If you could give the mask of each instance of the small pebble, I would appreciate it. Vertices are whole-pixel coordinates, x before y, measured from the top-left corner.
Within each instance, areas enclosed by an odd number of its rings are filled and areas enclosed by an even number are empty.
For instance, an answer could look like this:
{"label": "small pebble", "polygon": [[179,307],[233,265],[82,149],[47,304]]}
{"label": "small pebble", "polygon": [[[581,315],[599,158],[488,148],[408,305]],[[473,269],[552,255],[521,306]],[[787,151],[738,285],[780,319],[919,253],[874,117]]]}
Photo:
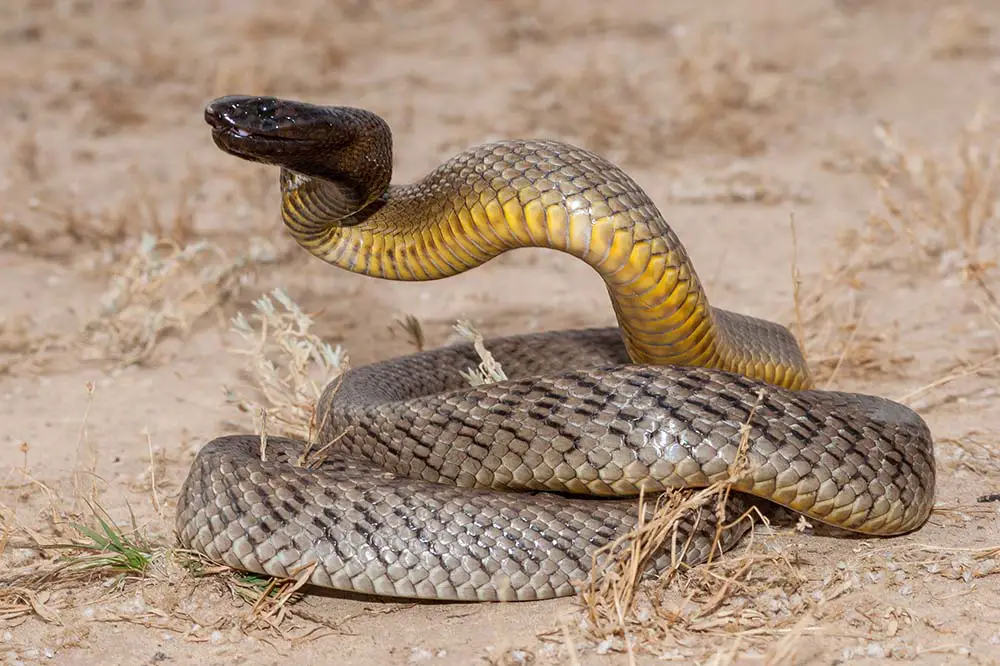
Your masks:
{"label": "small pebble", "polygon": [[516,649],[509,652],[510,656],[515,663],[520,664],[524,664],[528,663],[528,653],[523,650]]}
{"label": "small pebble", "polygon": [[433,655],[430,651],[424,648],[416,647],[411,649],[411,653],[409,659],[409,663],[418,663],[430,659]]}
{"label": "small pebble", "polygon": [[866,656],[873,658],[883,658],[886,656],[886,652],[884,648],[881,644],[876,642],[871,642],[873,643],[869,643],[866,649]]}

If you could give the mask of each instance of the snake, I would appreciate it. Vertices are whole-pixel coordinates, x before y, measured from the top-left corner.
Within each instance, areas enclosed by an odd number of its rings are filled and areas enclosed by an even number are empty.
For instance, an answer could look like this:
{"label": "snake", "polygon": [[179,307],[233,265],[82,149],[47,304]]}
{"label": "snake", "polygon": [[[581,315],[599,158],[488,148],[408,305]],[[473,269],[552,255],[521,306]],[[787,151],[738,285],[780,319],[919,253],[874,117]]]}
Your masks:
{"label": "snake", "polygon": [[[645,564],[652,573],[680,563],[694,566],[740,542],[747,529],[730,519],[758,501],[849,533],[885,538],[911,532],[924,525],[933,507],[935,476],[933,438],[922,416],[903,404],[873,395],[817,389],[797,338],[783,325],[711,306],[686,250],[650,197],[622,169],[593,152],[555,140],[504,140],[465,150],[410,184],[393,184],[392,132],[386,120],[369,110],[271,97],[232,95],[210,101],[204,113],[216,146],[229,155],[280,168],[281,214],[286,231],[311,255],[341,269],[385,280],[426,281],[458,275],[518,247],[540,247],[568,253],[594,268],[606,285],[618,326],[523,333],[483,341],[506,375],[497,381],[470,385],[466,370],[482,361],[474,343],[452,344],[348,369],[325,387],[315,404],[315,440],[325,452],[318,460],[303,462],[304,440],[248,434],[216,437],[198,451],[179,495],[175,530],[181,544],[229,567],[361,595],[451,601],[529,601],[574,595],[612,548],[648,518],[641,496],[726,483],[730,492],[723,511],[696,509],[674,528],[687,549],[659,548]],[[739,262],[752,270],[754,259],[745,255]]]}

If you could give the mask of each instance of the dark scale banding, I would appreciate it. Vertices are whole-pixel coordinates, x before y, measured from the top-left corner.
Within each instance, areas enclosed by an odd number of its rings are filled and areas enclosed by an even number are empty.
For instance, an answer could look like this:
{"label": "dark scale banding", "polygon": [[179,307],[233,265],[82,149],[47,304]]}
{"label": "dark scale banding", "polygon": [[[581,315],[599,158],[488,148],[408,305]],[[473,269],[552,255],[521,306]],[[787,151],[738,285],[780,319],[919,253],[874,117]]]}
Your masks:
{"label": "dark scale banding", "polygon": [[[428,396],[414,388],[410,399],[399,399],[400,385],[393,385],[393,399],[357,408],[354,396],[379,394],[383,376],[417,376],[404,370],[412,356],[349,372],[337,392],[324,397],[320,420],[328,424],[324,441],[344,429],[365,436],[338,440],[347,452],[366,456],[398,474],[413,475],[413,465],[399,455],[400,441],[420,442],[421,457],[429,462],[417,470],[419,479],[468,486],[484,483],[495,490],[547,490],[567,493],[626,494],[691,485],[695,477],[710,481],[725,477],[739,449],[744,423],[749,426],[750,477],[740,488],[779,501],[815,519],[862,531],[875,524],[879,534],[910,530],[924,520],[929,504],[923,501],[881,523],[887,507],[864,496],[923,497],[933,489],[933,460],[926,453],[915,468],[900,465],[912,449],[930,446],[925,424],[913,414],[901,421],[877,417],[905,408],[871,396],[813,391],[789,391],[716,370],[605,364],[614,351],[595,352],[593,337],[611,340],[602,330],[572,332],[576,347],[565,341],[541,376],[530,366],[528,376],[478,388],[450,388]],[[522,367],[520,356],[538,354],[551,334],[492,340],[489,346],[514,369]],[[416,366],[447,367],[472,355],[467,344],[420,354]],[[471,461],[481,462],[487,473],[463,469],[463,475],[453,471]],[[466,437],[462,432],[490,433],[483,437]],[[393,424],[354,428],[357,423]],[[435,391],[443,388],[435,381],[429,382]]]}
{"label": "dark scale banding", "polygon": [[[296,465],[303,443],[272,437],[262,461],[258,436],[221,437],[202,448],[181,491],[176,525],[181,543],[237,568],[284,578],[312,565],[313,584],[366,594],[435,599],[527,600],[574,594],[576,581],[586,580],[595,552],[637,525],[636,493],[730,481],[734,490],[726,507],[727,522],[748,508],[748,493],[841,528],[881,536],[917,529],[929,515],[934,496],[935,471],[931,436],[921,417],[900,404],[867,395],[805,390],[810,378],[798,346],[786,327],[711,307],[683,247],[651,201],[625,173],[593,153],[549,141],[503,142],[463,153],[412,185],[391,186],[391,136],[383,120],[365,111],[260,98],[222,98],[206,111],[217,145],[242,157],[281,165],[284,224],[305,248],[332,263],[359,273],[392,279],[425,280],[460,273],[516,247],[543,246],[568,252],[591,264],[605,279],[620,327],[507,337],[485,342],[511,380],[470,389],[461,372],[480,363],[473,345],[457,345],[351,370],[327,388],[316,407],[325,459],[314,467]],[[691,541],[682,561],[697,564],[713,549],[717,517],[709,506],[680,521],[678,542]],[[747,527],[723,529],[719,553],[734,545]],[[668,549],[654,555],[650,570],[666,568],[673,554]]]}

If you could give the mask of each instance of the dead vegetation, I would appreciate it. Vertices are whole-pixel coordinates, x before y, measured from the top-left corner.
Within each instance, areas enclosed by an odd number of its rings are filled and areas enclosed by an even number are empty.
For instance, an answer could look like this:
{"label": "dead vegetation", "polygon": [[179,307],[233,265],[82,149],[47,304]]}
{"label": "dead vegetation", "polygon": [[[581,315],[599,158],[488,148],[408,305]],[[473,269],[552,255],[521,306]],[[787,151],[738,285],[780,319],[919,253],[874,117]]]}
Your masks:
{"label": "dead vegetation", "polygon": [[[206,561],[203,556],[177,548],[163,514],[155,526],[158,535],[152,536],[131,517],[126,528],[101,506],[94,471],[96,451],[82,451],[81,475],[90,482],[76,487],[77,499],[69,505],[52,490],[29,475],[27,466],[20,472],[21,482],[9,487],[47,494],[50,520],[45,530],[28,527],[13,510],[1,505],[0,561],[7,564],[0,576],[0,620],[15,622],[31,615],[51,624],[62,624],[62,615],[88,603],[101,610],[89,620],[128,622],[173,631],[195,640],[206,640],[224,629],[293,641],[318,638],[337,629],[326,619],[291,612],[309,573],[286,581],[238,573]],[[311,433],[316,399],[328,379],[336,377],[346,364],[346,354],[320,341],[310,330],[311,319],[280,289],[271,294],[283,311],[266,295],[254,302],[256,312],[248,317],[241,313],[233,319],[233,328],[248,347],[233,351],[250,355],[254,391],[265,405],[235,400],[243,411],[259,410],[286,434],[306,439]],[[190,280],[203,285],[203,273],[184,262],[205,248],[182,250],[167,244],[169,261],[153,261],[152,254],[165,246],[148,237],[128,266],[134,269],[119,277],[117,294],[134,294],[140,284],[170,304],[167,312],[188,312],[183,305],[189,292],[163,292],[161,280],[181,285]],[[242,613],[210,621],[195,619],[174,594],[164,597],[163,590],[178,587],[189,592],[206,585],[228,590],[230,595],[246,604]],[[156,347],[158,326],[145,326],[144,344],[128,346],[130,350],[147,352]],[[209,298],[194,310],[200,317],[220,304]],[[161,503],[154,471],[148,489],[156,507]],[[86,414],[81,429],[80,447],[87,448]],[[157,462],[151,457],[151,470]]]}
{"label": "dead vegetation", "polygon": [[672,134],[683,141],[698,140],[742,156],[756,155],[766,148],[766,139],[759,131],[755,120],[759,115],[773,112],[787,90],[788,81],[777,68],[751,56],[743,39],[734,33],[732,29],[719,26],[703,31],[685,31],[677,35],[680,57],[676,72],[683,100],[674,121]]}
{"label": "dead vegetation", "polygon": [[[8,568],[0,574],[0,620],[13,627],[34,616],[52,627],[83,626],[93,622],[117,622],[164,630],[193,642],[216,642],[219,632],[234,632],[238,635],[290,641],[318,638],[335,630],[334,624],[322,618],[304,619],[291,610],[293,602],[299,598],[303,580],[275,580],[243,574],[210,563],[199,554],[177,548],[168,537],[147,537],[144,529],[134,524],[127,528],[120,527],[97,505],[78,517],[84,522],[66,524],[71,536],[59,542],[15,522],[4,522],[4,547],[0,557],[9,558],[8,551],[28,550],[34,554],[34,562]],[[186,603],[185,598],[192,595],[231,599],[235,603],[232,612],[220,615],[205,614],[198,604]],[[65,645],[49,645],[57,650]]]}
{"label": "dead vegetation", "polygon": [[238,293],[258,265],[273,259],[273,250],[267,246],[251,247],[245,255],[230,259],[218,246],[202,241],[181,247],[146,234],[142,239],[135,254],[113,278],[111,286],[101,298],[101,308],[96,317],[83,326],[82,336],[87,344],[97,349],[100,356],[123,366],[149,361],[159,343],[169,334],[184,340],[195,324],[227,303]]}
{"label": "dead vegetation", "polygon": [[[238,324],[224,315],[248,279],[272,255],[266,246],[230,248],[195,222],[194,211],[218,207],[273,212],[272,173],[235,181],[236,193],[186,189],[182,180],[212,171],[178,172],[111,207],[89,195],[106,189],[88,179],[115,159],[138,159],[111,149],[187,123],[193,110],[215,93],[293,91],[299,96],[380,101],[368,91],[388,85],[376,77],[352,88],[350,66],[363,58],[367,44],[387,51],[409,37],[382,16],[397,9],[407,20],[444,21],[434,8],[394,9],[363,3],[311,4],[300,13],[269,5],[211,26],[212,40],[183,38],[190,23],[175,22],[155,3],[25,2],[1,31],[15,63],[37,60],[37,68],[0,64],[0,82],[6,86],[13,125],[12,170],[0,171],[0,248],[115,277],[102,304],[91,303],[79,330],[50,332],[26,316],[7,316],[0,324],[0,362],[27,377],[49,353],[68,361],[85,346],[100,367],[163,363],[194,329],[233,327],[249,362],[246,386],[230,388],[234,403],[274,431],[309,438],[317,393],[347,359],[309,332],[309,314],[276,292]],[[997,579],[997,548],[953,545],[996,516],[996,503],[938,505],[927,538],[937,544],[861,542],[838,563],[803,557],[792,540],[760,529],[747,549],[659,580],[637,580],[635,564],[670,529],[677,507],[666,506],[625,542],[574,617],[583,622],[540,637],[541,648],[509,651],[495,663],[522,663],[569,655],[572,663],[596,654],[654,655],[665,660],[728,664],[746,657],[773,664],[807,661],[822,640],[831,659],[951,659],[970,655],[962,625],[938,620],[933,609],[981,597]],[[876,128],[874,148],[849,167],[872,176],[879,194],[877,209],[866,223],[844,236],[826,273],[801,285],[794,321],[822,386],[905,376],[927,383],[902,397],[929,408],[966,397],[954,384],[972,385],[983,405],[995,399],[991,381],[966,381],[995,371],[991,357],[1000,346],[1000,308],[997,303],[997,131],[985,112],[973,118],[948,151],[928,151],[886,123]],[[14,473],[2,489],[13,505],[0,511],[0,625],[14,637],[1,644],[29,662],[71,647],[93,650],[97,623],[135,624],[208,646],[244,632],[293,644],[342,631],[341,623],[303,609],[300,582],[227,575],[172,548],[168,525],[133,525],[116,499],[113,519],[83,501],[93,490],[64,501],[40,480]],[[571,76],[542,63],[501,108],[515,110],[514,133],[559,135],[620,160],[661,170],[664,157],[705,149],[729,155],[759,155],[797,121],[795,74],[759,56],[753,40],[725,28],[631,20],[611,11],[596,19],[572,15],[557,35],[529,15],[533,2],[512,13],[496,2],[507,20],[491,39],[507,55],[574,34],[672,44],[657,60],[644,51],[620,62],[572,60]],[[925,285],[956,280],[954,293],[959,324],[940,334],[957,340],[955,363],[927,369],[913,349],[909,328],[939,313],[887,324],[880,310],[892,295],[877,286],[889,274]],[[677,180],[669,195],[678,203],[808,203],[809,192],[746,167],[700,179]],[[990,57],[995,20],[972,4],[935,9],[925,46],[939,62]],[[993,430],[954,434],[944,419],[938,450],[942,473],[995,487],[999,466]],[[187,600],[211,597],[236,600],[223,616],[202,613]],[[150,459],[149,492],[184,466]],[[100,27],[118,12],[136,29],[109,42]],[[73,135],[43,135],[49,115],[73,119]],[[59,150],[74,143],[71,176],[84,185],[66,188]],[[238,214],[219,224],[223,234],[261,227]],[[31,617],[44,624],[43,641],[20,642]],[[409,323],[404,328],[418,350],[427,344]],[[414,75],[422,92],[443,83]],[[28,519],[22,502],[48,506]],[[39,21],[29,8],[48,7],[52,15]],[[853,3],[862,12],[884,11],[874,3]],[[482,119],[493,130],[508,118]]]}
{"label": "dead vegetation", "polygon": [[[801,574],[796,556],[780,544],[758,536],[746,548],[689,570],[674,569],[651,581],[640,575],[650,555],[670,540],[679,521],[699,507],[724,506],[728,485],[724,482],[702,491],[663,495],[650,519],[607,549],[609,555],[583,590],[580,632],[584,648],[599,653],[653,653],[672,660],[704,657],[704,637],[724,644],[711,652],[725,660],[746,649],[764,650],[775,664],[794,657],[805,649],[804,637],[822,631],[825,623],[845,613],[843,604],[834,612],[832,602],[864,589],[861,575],[847,571],[818,580]],[[296,607],[305,577],[281,582],[233,574],[173,548],[168,541],[149,539],[135,526],[122,530],[103,513],[92,509],[90,522],[74,526],[75,538],[67,542],[43,538],[38,532],[12,528],[14,523],[5,519],[4,550],[28,548],[38,559],[15,568],[2,577],[7,586],[0,604],[1,615],[11,620],[31,616],[53,624],[80,601],[74,593],[90,589],[105,621],[134,622],[198,637],[231,630],[297,640],[321,638],[337,627]],[[280,289],[254,302],[254,314],[236,316],[231,325],[245,345],[236,351],[249,357],[253,398],[233,399],[243,411],[263,413],[273,429],[308,441],[314,431],[315,402],[326,382],[336,378],[347,360],[343,351],[323,343],[311,330],[311,318]],[[867,551],[870,575],[912,576],[922,571],[969,582],[995,573],[996,549],[926,549],[885,562],[883,551]],[[190,612],[173,602],[157,605],[155,591],[165,585],[189,587],[200,583],[189,572],[202,576],[222,573],[223,588],[247,605],[237,619],[195,622],[199,632],[190,635],[183,627],[192,623]],[[170,272],[149,256],[158,246],[150,238],[130,262],[115,294],[130,293],[129,285],[155,286]],[[485,352],[480,381],[502,381],[503,375]],[[959,458],[965,466],[989,464],[990,452],[980,449]],[[918,649],[908,644],[877,645],[866,650],[889,650],[902,655]],[[459,333],[483,347],[482,336],[465,322]],[[167,245],[172,262],[195,253],[181,254]],[[94,582],[114,580],[111,594]]]}
{"label": "dead vegetation", "polygon": [[[788,83],[783,73],[751,56],[747,43],[729,27],[718,25],[695,30],[678,27],[670,37],[678,53],[664,56],[663,62],[647,63],[629,69],[609,68],[600,55],[574,69],[573,74],[555,74],[539,79],[526,89],[516,91],[511,103],[517,121],[506,130],[509,136],[548,136],[560,138],[606,156],[614,162],[661,168],[665,157],[676,157],[692,145],[744,157],[760,154],[767,144],[759,128],[761,118],[773,113]],[[670,96],[679,98],[671,117],[664,120],[664,110],[651,92],[673,85],[678,90]],[[648,122],[623,123],[622,118],[645,118]],[[666,35],[656,35],[655,39],[664,40]],[[669,61],[673,68],[662,66]]]}
{"label": "dead vegetation", "polygon": [[248,359],[252,397],[244,397],[240,389],[226,389],[227,397],[241,411],[258,416],[260,430],[312,443],[317,432],[316,413],[317,401],[328,384],[336,381],[346,371],[349,362],[346,352],[323,341],[311,330],[312,320],[282,289],[274,289],[270,297],[264,296],[254,301],[255,312],[248,317],[240,312],[232,321],[232,329],[241,339],[244,347],[233,350]]}
{"label": "dead vegetation", "polygon": [[[660,494],[652,505],[641,496],[639,502],[640,522],[634,529],[595,553],[595,565],[581,592],[582,616],[579,629],[598,653],[655,654],[662,659],[696,659],[708,656],[702,649],[693,649],[698,636],[726,643],[708,654],[733,657],[739,649],[770,646],[769,658],[779,662],[796,654],[798,639],[818,629],[814,615],[817,602],[829,591],[826,587],[820,595],[806,595],[807,579],[798,572],[794,556],[775,543],[761,546],[754,524],[769,529],[769,520],[754,506],[735,516],[729,506],[732,485],[747,473],[744,453],[749,445],[749,426],[744,426],[740,450],[727,478],[698,490],[678,490]],[[670,553],[671,566],[650,576],[648,567],[653,558],[662,552]],[[708,560],[692,567],[683,563],[689,547],[707,551]],[[714,523],[714,538],[708,547],[698,542],[708,521]],[[748,543],[724,553],[722,543],[731,544],[746,530]]]}
{"label": "dead vegetation", "polygon": [[[967,288],[964,296],[978,307],[984,323],[999,331],[1000,309],[992,284],[996,280],[997,249],[1000,238],[997,203],[1000,185],[1000,135],[981,110],[960,130],[951,155],[940,156],[903,140],[888,122],[878,125],[873,133],[877,150],[874,155],[855,162],[876,183],[877,205],[859,230],[848,231],[839,238],[840,252],[813,288],[799,291],[795,314],[788,316],[796,330],[805,331],[804,346],[821,384],[828,385],[845,376],[861,377],[904,372],[913,355],[899,352],[899,326],[888,328],[867,318],[874,304],[869,295],[881,272],[893,270],[919,276],[933,273],[938,280],[959,279]],[[958,365],[967,363],[963,354],[956,359]]]}
{"label": "dead vegetation", "polygon": [[916,267],[936,268],[941,274],[957,272],[967,279],[982,277],[997,265],[997,201],[1000,190],[1000,128],[991,121],[984,110],[979,110],[961,130],[955,142],[954,155],[936,157],[924,148],[904,141],[889,123],[883,123],[876,128],[875,136],[881,150],[874,167],[881,207],[871,218],[871,242],[876,243],[887,239],[903,249],[902,258],[916,262]]}
{"label": "dead vegetation", "polygon": [[184,246],[146,234],[139,241],[132,254],[110,269],[109,285],[102,295],[98,307],[85,314],[84,321],[77,330],[66,334],[38,333],[28,318],[22,317],[3,322],[0,350],[12,354],[1,368],[8,371],[34,369],[67,361],[106,360],[120,368],[135,364],[161,363],[170,357],[169,351],[158,357],[163,350],[162,343],[169,339],[184,341],[195,326],[227,304],[238,295],[261,266],[275,260],[275,250],[263,239],[253,239],[244,253],[232,258],[219,246],[209,241],[197,241]]}

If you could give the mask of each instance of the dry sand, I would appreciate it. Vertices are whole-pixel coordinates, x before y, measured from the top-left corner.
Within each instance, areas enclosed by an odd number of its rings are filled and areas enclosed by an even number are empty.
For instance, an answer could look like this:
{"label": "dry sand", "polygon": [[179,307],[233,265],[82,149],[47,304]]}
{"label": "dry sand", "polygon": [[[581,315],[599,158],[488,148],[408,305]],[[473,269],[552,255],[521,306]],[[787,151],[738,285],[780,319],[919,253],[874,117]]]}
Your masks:
{"label": "dry sand", "polygon": [[[998,366],[1000,343],[997,200],[1000,136],[986,107],[1000,98],[1000,8],[991,0],[965,3],[784,0],[697,2],[348,2],[7,0],[0,23],[0,183],[0,395],[3,420],[0,502],[0,654],[11,663],[231,664],[328,663],[456,664],[781,663],[1000,663],[1000,503],[978,503],[978,496],[1000,491]],[[214,148],[200,114],[208,99],[229,93],[270,94],[373,109],[395,128],[397,181],[413,179],[464,147],[503,137],[556,137],[602,152],[628,170],[660,205],[691,254],[715,305],[787,323],[801,335],[822,385],[895,397],[918,409],[935,433],[940,463],[937,509],[924,529],[896,540],[850,539],[760,531],[750,551],[760,560],[729,583],[695,574],[673,582],[657,605],[645,601],[627,634],[598,639],[580,626],[585,614],[577,599],[515,605],[410,604],[308,593],[268,617],[232,591],[240,578],[223,574],[195,579],[162,554],[143,578],[97,569],[91,577],[24,578],[54,565],[58,550],[18,547],[81,538],[71,523],[97,524],[85,500],[95,500],[128,532],[130,509],[142,535],[169,547],[177,492],[198,446],[221,433],[254,429],[254,418],[228,403],[226,390],[253,393],[248,358],[228,351],[242,344],[229,319],[278,286],[314,317],[313,332],[347,349],[354,365],[411,351],[394,317],[415,315],[432,347],[453,339],[454,320],[467,317],[486,335],[613,323],[603,286],[585,265],[548,251],[518,251],[456,278],[424,285],[382,282],[334,270],[294,247],[279,228],[275,171],[229,157]],[[198,250],[144,265],[142,233]],[[796,314],[793,264],[801,280]]]}

